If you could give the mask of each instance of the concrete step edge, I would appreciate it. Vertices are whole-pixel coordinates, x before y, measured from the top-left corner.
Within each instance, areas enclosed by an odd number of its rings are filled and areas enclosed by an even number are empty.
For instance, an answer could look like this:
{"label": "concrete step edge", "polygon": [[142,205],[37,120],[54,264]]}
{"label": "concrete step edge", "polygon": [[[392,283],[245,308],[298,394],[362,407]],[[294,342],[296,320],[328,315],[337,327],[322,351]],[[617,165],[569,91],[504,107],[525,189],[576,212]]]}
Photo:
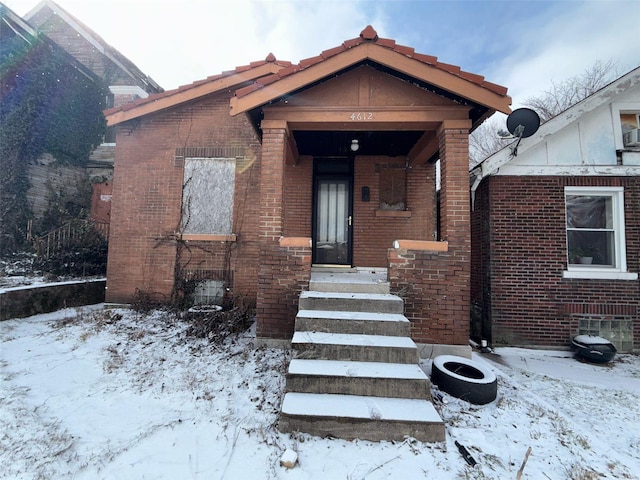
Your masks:
{"label": "concrete step edge", "polygon": [[359,300],[382,301],[403,301],[401,297],[391,294],[369,293],[347,292],[331,292],[309,291],[302,291],[299,298],[327,299],[338,300]]}
{"label": "concrete step edge", "polygon": [[302,376],[333,377],[358,378],[392,379],[397,380],[428,380],[426,373],[416,364],[410,364],[375,362],[345,361],[307,359],[292,359],[289,366],[288,374]]}
{"label": "concrete step edge", "polygon": [[294,417],[335,418],[348,418],[358,420],[394,421],[415,423],[442,424],[442,420],[430,401],[426,400],[384,397],[360,396],[352,395],[287,392],[284,397],[280,413]]}
{"label": "concrete step edge", "polygon": [[294,333],[292,340],[292,346],[294,349],[296,344],[336,345],[337,346],[343,345],[376,348],[401,348],[405,349],[418,347],[410,337],[404,337],[381,335],[351,334],[316,332],[298,331]]}
{"label": "concrete step edge", "polygon": [[299,318],[325,320],[347,320],[369,321],[392,322],[396,322],[409,323],[409,321],[403,314],[389,313],[367,312],[338,311],[324,310],[309,310],[303,309],[298,311],[297,317]]}

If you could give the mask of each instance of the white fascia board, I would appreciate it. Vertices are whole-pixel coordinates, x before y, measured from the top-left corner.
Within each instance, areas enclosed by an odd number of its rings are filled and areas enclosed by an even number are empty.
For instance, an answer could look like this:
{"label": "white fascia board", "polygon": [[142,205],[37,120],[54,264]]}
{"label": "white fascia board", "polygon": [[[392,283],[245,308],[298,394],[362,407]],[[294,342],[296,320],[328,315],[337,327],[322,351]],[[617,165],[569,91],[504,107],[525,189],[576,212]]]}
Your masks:
{"label": "white fascia board", "polygon": [[493,174],[497,176],[505,175],[514,176],[624,176],[628,177],[635,176],[640,176],[640,169],[636,166],[596,166],[592,165],[560,166],[519,166],[506,164]]}
{"label": "white fascia board", "polygon": [[115,95],[136,95],[142,98],[146,98],[150,95],[140,87],[136,85],[110,85],[109,88],[110,92]]}

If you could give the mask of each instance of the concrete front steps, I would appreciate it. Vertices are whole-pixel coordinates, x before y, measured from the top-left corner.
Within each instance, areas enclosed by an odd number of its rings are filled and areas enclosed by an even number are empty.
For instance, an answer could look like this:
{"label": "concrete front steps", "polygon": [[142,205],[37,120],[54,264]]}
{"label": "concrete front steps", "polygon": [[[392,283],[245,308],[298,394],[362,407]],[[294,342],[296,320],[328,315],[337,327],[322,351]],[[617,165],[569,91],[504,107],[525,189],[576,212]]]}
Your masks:
{"label": "concrete front steps", "polygon": [[357,438],[376,441],[387,440],[402,440],[408,436],[424,441],[434,442],[446,440],[444,424],[430,401],[430,381],[420,367],[417,346],[409,337],[410,325],[403,313],[404,305],[402,299],[389,293],[389,286],[377,272],[352,274],[326,273],[313,275],[309,287],[315,289],[301,294],[292,347],[295,351],[295,358],[291,361],[287,376],[287,391],[283,400],[278,429],[284,432],[300,432],[348,439]]}

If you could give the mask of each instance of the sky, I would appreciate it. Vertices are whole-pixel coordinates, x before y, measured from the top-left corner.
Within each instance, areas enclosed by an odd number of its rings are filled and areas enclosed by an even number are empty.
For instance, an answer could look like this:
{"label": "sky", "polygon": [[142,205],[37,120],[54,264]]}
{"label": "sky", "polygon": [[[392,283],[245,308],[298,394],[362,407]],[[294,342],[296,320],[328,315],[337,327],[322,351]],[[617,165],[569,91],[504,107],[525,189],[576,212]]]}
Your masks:
{"label": "sky", "polygon": [[[413,48],[420,53],[437,56],[440,61],[460,66],[463,70],[482,75],[488,80],[508,88],[515,109],[529,97],[539,95],[556,83],[582,73],[598,61],[614,61],[619,76],[640,65],[640,48],[638,44],[640,10],[638,0],[556,1],[531,1],[339,0],[56,0],[58,4],[91,28],[109,44],[117,49],[166,90],[172,89],[266,57],[271,52],[279,59],[296,63],[358,36],[367,25],[372,25],[379,36]],[[38,4],[38,0],[1,0],[22,17]]]}

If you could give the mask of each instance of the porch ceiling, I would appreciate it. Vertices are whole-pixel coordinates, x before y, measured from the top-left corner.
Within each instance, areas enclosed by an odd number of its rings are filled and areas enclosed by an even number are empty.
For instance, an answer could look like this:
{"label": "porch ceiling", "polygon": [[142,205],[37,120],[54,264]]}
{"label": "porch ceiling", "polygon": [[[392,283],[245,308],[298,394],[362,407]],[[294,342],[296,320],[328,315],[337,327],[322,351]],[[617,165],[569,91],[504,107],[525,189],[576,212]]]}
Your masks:
{"label": "porch ceiling", "polygon": [[422,136],[425,131],[311,131],[299,130],[293,132],[299,154],[317,156],[347,156],[353,154],[350,148],[353,138],[358,140],[359,148],[356,155],[408,156],[411,150]]}

